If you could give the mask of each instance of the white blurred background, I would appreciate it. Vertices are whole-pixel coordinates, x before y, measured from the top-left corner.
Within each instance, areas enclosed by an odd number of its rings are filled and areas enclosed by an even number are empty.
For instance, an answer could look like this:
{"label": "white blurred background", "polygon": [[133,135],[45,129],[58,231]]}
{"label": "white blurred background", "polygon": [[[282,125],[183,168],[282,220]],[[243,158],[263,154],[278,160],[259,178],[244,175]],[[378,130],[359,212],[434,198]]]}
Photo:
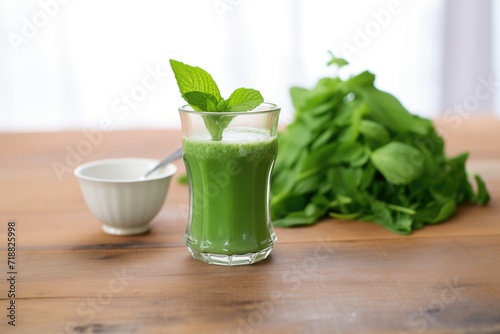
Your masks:
{"label": "white blurred background", "polygon": [[175,1],[153,0],[0,0],[0,131],[47,131],[90,128],[114,129],[179,127],[177,109],[183,102],[168,64],[170,58],[201,67],[211,73],[225,96],[241,86],[259,89],[267,100],[283,106],[282,120],[289,121],[293,112],[288,92],[292,85],[310,87],[320,78],[335,73],[325,64],[329,60],[328,49],[352,62],[348,74],[368,69],[377,74],[377,86],[396,95],[410,111],[428,117],[469,117],[476,114],[500,114],[500,23],[492,17],[500,18],[500,0],[365,0],[343,1],[321,0],[191,0]]}

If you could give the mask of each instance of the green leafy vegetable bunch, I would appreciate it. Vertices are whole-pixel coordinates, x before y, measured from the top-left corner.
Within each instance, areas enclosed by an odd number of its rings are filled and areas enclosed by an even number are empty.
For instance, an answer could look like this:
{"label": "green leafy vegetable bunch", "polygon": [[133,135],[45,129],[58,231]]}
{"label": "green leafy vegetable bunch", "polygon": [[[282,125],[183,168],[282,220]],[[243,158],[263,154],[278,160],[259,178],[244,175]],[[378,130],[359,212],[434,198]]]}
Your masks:
{"label": "green leafy vegetable bunch", "polygon": [[[311,224],[326,216],[340,219],[370,221],[377,223],[396,233],[406,234],[427,224],[439,223],[452,216],[461,203],[487,204],[489,200],[489,195],[484,183],[478,175],[468,176],[466,169],[467,152],[451,158],[445,155],[443,139],[437,134],[431,121],[409,113],[394,96],[375,87],[375,75],[366,71],[344,80],[337,76],[320,79],[313,89],[294,87],[290,90],[295,112],[294,120],[279,136],[279,152],[273,173],[271,189],[271,213],[275,226],[289,226]],[[342,59],[333,58],[331,63],[341,66],[348,64]],[[476,191],[472,186],[470,178],[474,180]]]}

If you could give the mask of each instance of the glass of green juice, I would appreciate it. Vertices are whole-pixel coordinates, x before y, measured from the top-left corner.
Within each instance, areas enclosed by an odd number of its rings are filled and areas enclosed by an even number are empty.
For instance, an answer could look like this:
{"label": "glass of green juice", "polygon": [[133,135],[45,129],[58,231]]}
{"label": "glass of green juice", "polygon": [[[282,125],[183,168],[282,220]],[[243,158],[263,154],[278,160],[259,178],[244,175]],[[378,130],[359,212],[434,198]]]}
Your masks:
{"label": "glass of green juice", "polygon": [[[185,244],[194,258],[207,263],[230,266],[236,265],[253,264],[266,258],[270,253],[276,240],[269,213],[270,176],[277,153],[277,126],[280,109],[276,104],[263,103],[253,110],[245,112],[204,112],[194,111],[190,106],[184,106],[179,109],[181,119],[183,140],[183,157],[188,177],[190,197],[190,207],[187,227],[184,237]],[[220,126],[215,137],[213,131],[219,124]],[[207,131],[210,126],[212,131]]]}

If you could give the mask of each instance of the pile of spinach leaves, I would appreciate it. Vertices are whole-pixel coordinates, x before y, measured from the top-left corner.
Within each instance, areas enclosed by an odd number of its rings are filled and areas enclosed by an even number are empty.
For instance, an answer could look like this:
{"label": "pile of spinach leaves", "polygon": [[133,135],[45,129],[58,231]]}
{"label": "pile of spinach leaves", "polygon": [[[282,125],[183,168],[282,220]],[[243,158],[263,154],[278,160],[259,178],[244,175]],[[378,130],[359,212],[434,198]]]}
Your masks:
{"label": "pile of spinach leaves", "polygon": [[[293,87],[290,92],[295,111],[293,122],[279,136],[279,152],[273,172],[271,188],[271,215],[275,226],[289,226],[313,224],[325,216],[330,216],[339,219],[369,221],[379,224],[396,233],[406,234],[425,225],[442,222],[454,214],[459,204],[468,202],[483,205],[488,203],[489,195],[483,180],[477,175],[469,176],[466,171],[467,152],[451,158],[445,156],[443,139],[438,135],[431,121],[409,113],[394,96],[375,87],[375,75],[366,71],[344,80],[337,76],[320,79],[313,89]],[[340,67],[348,63],[342,59],[333,57],[331,62]],[[473,179],[476,185],[474,190],[469,179]]]}

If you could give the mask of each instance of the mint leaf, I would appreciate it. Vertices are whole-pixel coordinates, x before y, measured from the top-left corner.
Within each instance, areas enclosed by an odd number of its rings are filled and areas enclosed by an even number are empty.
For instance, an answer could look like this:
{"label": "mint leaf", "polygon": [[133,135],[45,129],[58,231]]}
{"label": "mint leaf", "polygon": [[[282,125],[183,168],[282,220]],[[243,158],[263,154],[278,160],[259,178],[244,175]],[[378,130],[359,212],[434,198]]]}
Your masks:
{"label": "mint leaf", "polygon": [[260,92],[256,90],[252,89],[244,88],[239,88],[234,91],[226,102],[225,109],[224,111],[233,112],[249,111],[255,108],[261,104],[264,100]]}
{"label": "mint leaf", "polygon": [[194,67],[175,60],[171,59],[170,64],[173,71],[180,91],[183,97],[185,98],[185,94],[189,92],[199,92],[208,94],[214,96],[218,102],[221,98],[221,94],[217,85],[210,74],[204,70],[198,67]]}
{"label": "mint leaf", "polygon": [[193,91],[189,92],[186,92],[183,96],[187,103],[196,111],[217,111],[217,106],[218,102],[215,96],[197,91]]}
{"label": "mint leaf", "polygon": [[[203,112],[240,112],[252,110],[265,101],[259,91],[253,89],[243,88],[236,89],[227,100],[223,100],[217,85],[210,74],[204,70],[198,67],[194,67],[172,59],[170,59],[170,64],[174,73],[180,92],[185,101],[196,111]],[[222,140],[223,131],[229,124],[234,116],[215,116],[203,115],[204,123],[213,140],[218,141]]]}

